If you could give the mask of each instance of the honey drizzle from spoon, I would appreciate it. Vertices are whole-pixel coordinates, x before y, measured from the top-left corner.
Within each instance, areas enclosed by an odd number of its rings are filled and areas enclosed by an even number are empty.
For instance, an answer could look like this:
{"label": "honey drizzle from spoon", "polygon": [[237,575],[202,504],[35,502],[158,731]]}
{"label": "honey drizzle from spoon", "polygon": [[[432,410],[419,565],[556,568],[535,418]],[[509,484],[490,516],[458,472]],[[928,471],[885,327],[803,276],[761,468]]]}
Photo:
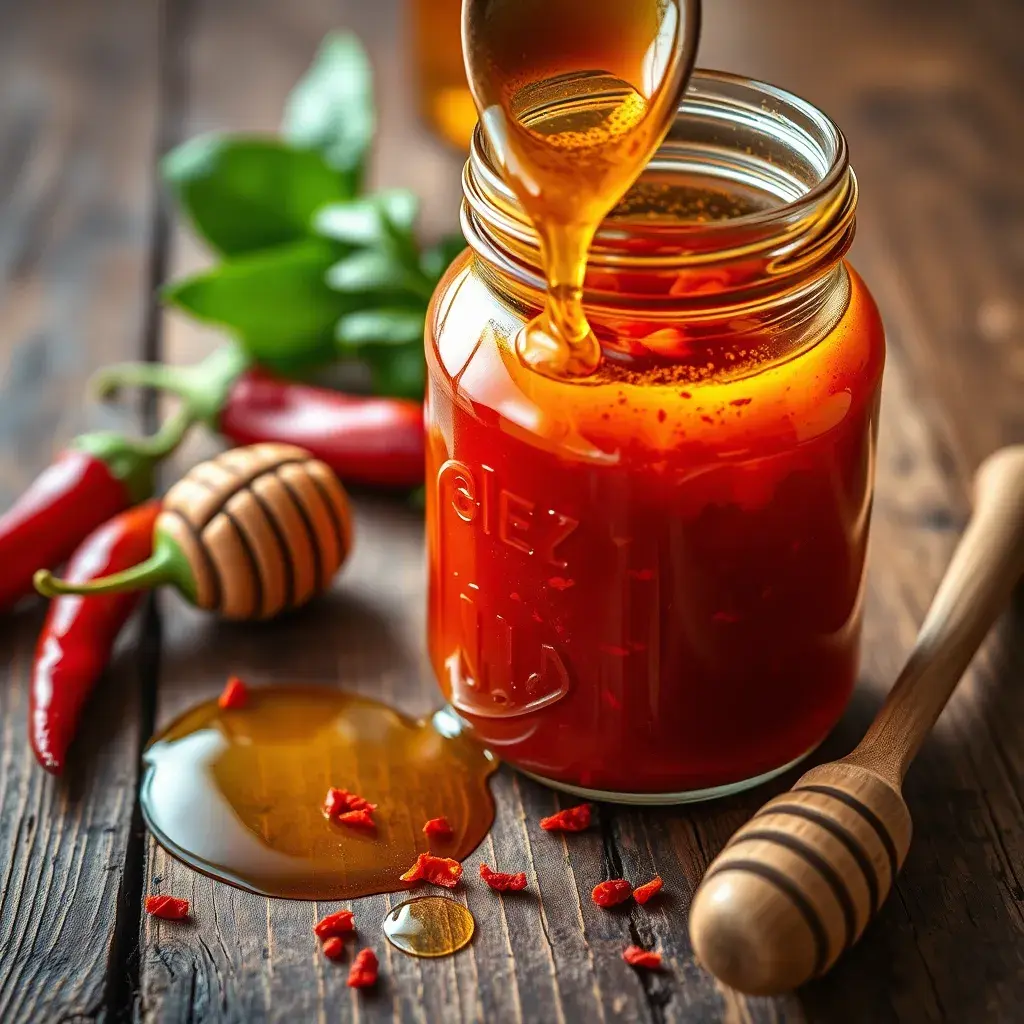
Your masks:
{"label": "honey drizzle from spoon", "polygon": [[589,376],[600,366],[601,349],[583,310],[583,288],[588,252],[597,228],[641,173],[669,129],[693,64],[699,30],[699,4],[692,0],[464,0],[463,41],[468,77],[484,131],[507,181],[537,230],[547,286],[545,308],[518,335],[515,346],[523,363],[548,376],[565,379]]}

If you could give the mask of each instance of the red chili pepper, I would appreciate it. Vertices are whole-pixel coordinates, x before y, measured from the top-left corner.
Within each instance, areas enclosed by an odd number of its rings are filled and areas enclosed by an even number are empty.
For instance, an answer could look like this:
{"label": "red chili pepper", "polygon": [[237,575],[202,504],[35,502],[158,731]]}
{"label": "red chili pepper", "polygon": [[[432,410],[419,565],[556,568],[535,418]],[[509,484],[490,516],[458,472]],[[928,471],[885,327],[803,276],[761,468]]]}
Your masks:
{"label": "red chili pepper", "polygon": [[202,422],[240,446],[270,441],[295,444],[327,464],[343,481],[374,486],[410,488],[424,483],[425,439],[422,403],[406,399],[347,395],[333,390],[287,380],[251,366],[246,356],[237,349],[226,347],[195,367],[169,367],[157,364],[126,364],[108,369],[97,381],[102,395],[131,384],[165,389],[181,398],[193,421]]}
{"label": "red chili pepper", "polygon": [[597,884],[592,891],[592,900],[598,907],[609,908],[622,903],[629,898],[632,893],[632,887],[628,881],[621,879],[613,879]]}
{"label": "red chili pepper", "polygon": [[117,513],[151,496],[155,466],[179,444],[190,422],[185,412],[172,417],[154,437],[131,440],[109,431],[79,436],[32,484],[0,520],[0,612],[7,609],[33,591],[33,574],[41,568],[52,569],[67,559],[86,536]]}
{"label": "red chili pepper", "polygon": [[228,680],[218,699],[218,707],[223,710],[236,710],[244,707],[248,701],[248,690],[245,683],[236,676],[232,676]]}
{"label": "red chili pepper", "polygon": [[447,888],[455,888],[462,874],[462,865],[454,859],[434,856],[428,853],[420,853],[416,862],[410,869],[400,876],[401,881],[413,883],[424,881]]}
{"label": "red chili pepper", "polygon": [[352,964],[347,981],[348,987],[357,988],[371,987],[375,984],[378,978],[379,965],[377,957],[373,950],[367,948],[359,951]]}
{"label": "red chili pepper", "polygon": [[449,838],[453,836],[453,830],[446,817],[442,816],[425,821],[422,831],[428,836],[433,836],[440,839],[445,838]]}
{"label": "red chili pepper", "polygon": [[165,895],[146,896],[145,903],[146,914],[168,920],[183,920],[189,916],[189,900]]}
{"label": "red chili pepper", "polygon": [[[40,764],[49,771],[59,774],[87,698],[105,667],[118,634],[142,596],[138,593],[123,593],[86,598],[71,596],[56,598],[51,604],[37,644],[30,689],[29,724],[31,745]],[[90,534],[75,551],[67,568],[67,577],[79,584],[126,568],[152,554],[153,532],[161,503],[152,501],[117,515]]]}
{"label": "red chili pepper", "polygon": [[323,939],[346,936],[355,933],[354,915],[352,911],[346,910],[340,910],[325,917],[314,925],[313,931],[318,938]]}
{"label": "red chili pepper", "polygon": [[662,957],[659,953],[645,950],[632,944],[623,951],[622,957],[629,965],[655,970],[660,968],[662,963]]}
{"label": "red chili pepper", "polygon": [[548,831],[578,832],[588,828],[591,820],[591,806],[587,804],[583,804],[570,808],[564,809],[553,815],[541,819],[540,824],[541,828]]}
{"label": "red chili pepper", "polygon": [[479,868],[479,873],[482,880],[491,888],[497,891],[520,891],[526,888],[527,880],[525,873],[521,872],[513,874],[493,871],[486,863],[480,863]]}
{"label": "red chili pepper", "polygon": [[323,944],[322,950],[325,956],[332,960],[336,960],[341,959],[344,954],[344,945],[342,939],[338,937],[329,937]]}

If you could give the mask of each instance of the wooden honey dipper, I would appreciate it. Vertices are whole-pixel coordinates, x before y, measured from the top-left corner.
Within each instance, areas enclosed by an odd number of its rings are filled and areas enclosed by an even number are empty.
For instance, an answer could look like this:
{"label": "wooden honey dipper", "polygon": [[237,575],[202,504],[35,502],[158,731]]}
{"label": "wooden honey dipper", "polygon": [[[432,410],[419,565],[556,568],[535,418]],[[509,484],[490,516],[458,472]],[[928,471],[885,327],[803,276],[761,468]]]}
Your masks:
{"label": "wooden honey dipper", "polygon": [[769,995],[787,991],[828,970],[843,951],[857,940],[888,894],[909,847],[912,821],[901,792],[903,776],[1024,570],[1024,445],[998,450],[983,463],[975,478],[975,510],[929,609],[907,663],[863,740],[848,757],[810,769],[791,790],[769,801],[730,841],[710,866],[695,895],[690,913],[690,934],[697,957],[721,981],[749,995]]}

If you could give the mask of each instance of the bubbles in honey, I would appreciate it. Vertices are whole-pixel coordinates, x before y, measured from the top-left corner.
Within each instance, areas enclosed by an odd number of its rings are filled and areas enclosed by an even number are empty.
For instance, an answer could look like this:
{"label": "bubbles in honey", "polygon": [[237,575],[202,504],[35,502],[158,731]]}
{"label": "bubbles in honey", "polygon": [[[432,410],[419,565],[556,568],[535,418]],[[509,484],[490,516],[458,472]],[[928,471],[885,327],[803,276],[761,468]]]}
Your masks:
{"label": "bubbles in honey", "polygon": [[404,902],[389,912],[382,925],[385,936],[394,947],[407,954],[420,957],[438,957],[451,954],[465,947],[472,939],[476,922],[468,909],[453,899],[436,896],[424,896]]}
{"label": "bubbles in honey", "polygon": [[[377,701],[325,687],[252,687],[248,704],[242,709],[221,711],[214,699],[191,709],[158,735],[147,748],[141,800],[146,823],[163,846],[189,865],[215,877],[263,895],[310,899],[340,899],[406,889],[399,877],[423,850],[462,860],[480,843],[494,820],[494,805],[487,781],[497,762],[464,734],[452,712],[440,711],[429,720],[416,721]],[[330,786],[348,789],[377,804],[374,830],[350,828],[324,819],[320,808]],[[444,815],[453,827],[453,838],[429,843],[421,828],[427,819]]]}

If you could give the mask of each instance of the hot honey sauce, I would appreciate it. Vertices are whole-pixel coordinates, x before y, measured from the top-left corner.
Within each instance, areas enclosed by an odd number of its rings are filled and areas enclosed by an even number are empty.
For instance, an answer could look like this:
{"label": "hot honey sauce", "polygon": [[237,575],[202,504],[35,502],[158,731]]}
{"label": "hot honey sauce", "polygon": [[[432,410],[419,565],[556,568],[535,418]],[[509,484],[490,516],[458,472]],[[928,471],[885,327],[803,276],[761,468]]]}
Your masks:
{"label": "hot honey sauce", "polygon": [[543,227],[500,179],[501,156],[478,134],[467,171],[464,225],[472,250],[440,283],[428,320],[428,536],[430,560],[429,650],[442,691],[478,739],[513,764],[565,788],[626,799],[680,801],[728,792],[779,771],[811,750],[837,721],[854,686],[884,338],[879,316],[866,287],[842,259],[852,237],[857,190],[839,130],[813,107],[769,85],[707,73],[697,75],[663,147],[596,237],[579,295],[600,352],[592,368],[532,360],[523,349],[534,319],[557,314]]}

